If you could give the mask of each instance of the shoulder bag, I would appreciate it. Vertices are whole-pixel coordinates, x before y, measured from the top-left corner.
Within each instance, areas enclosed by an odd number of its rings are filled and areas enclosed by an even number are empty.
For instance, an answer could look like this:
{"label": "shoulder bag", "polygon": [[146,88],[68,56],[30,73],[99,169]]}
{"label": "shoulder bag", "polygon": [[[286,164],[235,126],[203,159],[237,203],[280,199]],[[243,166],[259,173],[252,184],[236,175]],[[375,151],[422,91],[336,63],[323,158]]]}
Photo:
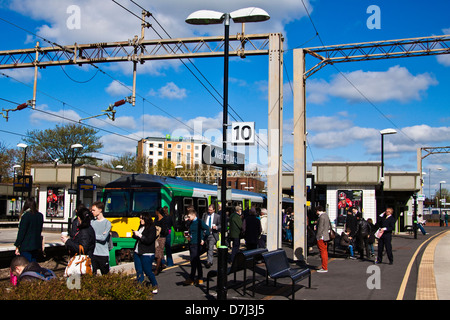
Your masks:
{"label": "shoulder bag", "polygon": [[69,277],[75,274],[81,275],[86,274],[92,274],[92,267],[91,258],[87,255],[84,254],[84,249],[82,245],[79,245],[79,250],[80,254],[76,254],[70,259],[66,268],[65,269],[64,275],[65,277]]}

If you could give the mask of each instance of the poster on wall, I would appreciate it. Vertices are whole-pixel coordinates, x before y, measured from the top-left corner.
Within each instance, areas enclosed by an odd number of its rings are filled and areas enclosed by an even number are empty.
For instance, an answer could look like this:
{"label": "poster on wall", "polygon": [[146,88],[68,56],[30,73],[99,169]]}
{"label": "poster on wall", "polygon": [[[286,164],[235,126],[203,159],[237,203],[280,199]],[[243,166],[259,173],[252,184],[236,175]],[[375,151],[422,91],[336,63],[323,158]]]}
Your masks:
{"label": "poster on wall", "polygon": [[362,212],[362,208],[363,190],[338,190],[337,193],[338,200],[337,211],[338,215],[337,216],[337,226],[344,226],[347,216],[347,212],[350,208],[355,207],[358,209],[358,212]]}
{"label": "poster on wall", "polygon": [[64,216],[64,198],[65,190],[64,188],[56,187],[48,187],[47,190],[47,198],[46,213],[46,217],[51,218],[63,218]]}

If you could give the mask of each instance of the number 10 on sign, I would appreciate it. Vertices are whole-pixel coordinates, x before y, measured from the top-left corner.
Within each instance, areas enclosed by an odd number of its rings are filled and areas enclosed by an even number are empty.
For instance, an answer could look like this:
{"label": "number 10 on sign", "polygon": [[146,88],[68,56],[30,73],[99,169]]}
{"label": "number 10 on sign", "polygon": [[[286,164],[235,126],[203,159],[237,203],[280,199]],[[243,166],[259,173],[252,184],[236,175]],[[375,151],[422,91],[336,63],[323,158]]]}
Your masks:
{"label": "number 10 on sign", "polygon": [[232,122],[232,132],[231,137],[232,135],[231,143],[234,145],[254,145],[255,143],[255,123],[253,122]]}

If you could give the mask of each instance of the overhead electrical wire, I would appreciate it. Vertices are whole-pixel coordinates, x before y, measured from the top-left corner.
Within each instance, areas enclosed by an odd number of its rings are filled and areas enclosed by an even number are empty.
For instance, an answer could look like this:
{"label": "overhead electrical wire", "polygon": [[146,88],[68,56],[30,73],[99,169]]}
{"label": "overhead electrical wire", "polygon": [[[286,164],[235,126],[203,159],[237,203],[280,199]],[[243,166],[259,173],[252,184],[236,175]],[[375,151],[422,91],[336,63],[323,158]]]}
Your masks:
{"label": "overhead electrical wire", "polygon": [[[187,65],[183,60],[184,59],[179,59],[182,63],[188,70],[216,101],[221,105],[223,101],[223,97],[218,91],[192,61],[189,57],[188,60],[189,62],[212,89],[219,97],[222,100],[219,100],[203,82]],[[170,39],[173,39],[170,35],[166,30],[150,11],[150,16]],[[229,109],[236,115],[229,114],[236,122],[238,117],[242,121],[244,121],[237,111],[229,104],[228,105]],[[268,146],[256,133],[257,142],[264,150],[268,151]],[[132,0],[128,0],[137,6],[142,10],[149,12],[146,9],[134,1]],[[150,24],[150,27],[162,40],[163,38],[155,28]],[[294,168],[288,163],[283,160],[284,164],[290,167],[291,171]],[[142,18],[131,12],[133,15],[141,20]],[[117,4],[117,1],[113,0],[112,1]],[[122,4],[120,7],[125,8]],[[261,145],[265,143],[265,147]],[[130,12],[127,8],[126,11]],[[171,48],[172,52],[174,50]]]}

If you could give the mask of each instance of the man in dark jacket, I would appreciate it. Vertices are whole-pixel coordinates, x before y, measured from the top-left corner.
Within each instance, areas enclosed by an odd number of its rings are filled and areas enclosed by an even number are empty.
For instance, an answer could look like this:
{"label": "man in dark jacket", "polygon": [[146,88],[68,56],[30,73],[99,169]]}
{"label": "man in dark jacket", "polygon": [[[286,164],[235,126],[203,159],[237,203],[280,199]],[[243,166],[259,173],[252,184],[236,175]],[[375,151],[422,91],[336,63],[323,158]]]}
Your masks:
{"label": "man in dark jacket", "polygon": [[189,229],[189,248],[190,254],[191,272],[189,277],[184,283],[184,285],[193,285],[196,272],[197,272],[197,284],[203,284],[203,272],[200,257],[202,253],[201,249],[210,233],[209,228],[201,219],[197,218],[197,214],[195,209],[191,209],[187,215],[189,222],[190,220]]}
{"label": "man in dark jacket", "polygon": [[230,257],[230,264],[234,259],[235,255],[239,252],[240,242],[241,237],[242,233],[243,222],[242,219],[242,209],[239,205],[235,207],[235,212],[230,215],[229,222],[229,235],[230,241],[232,245],[232,251]]}
{"label": "man in dark jacket", "polygon": [[378,226],[384,230],[383,234],[378,240],[378,256],[375,262],[377,264],[382,262],[384,246],[386,250],[389,261],[390,266],[393,264],[392,243],[391,245],[392,237],[392,232],[395,227],[395,219],[393,215],[393,208],[387,208],[385,213],[382,214]]}
{"label": "man in dark jacket", "polygon": [[366,254],[368,259],[370,256],[369,240],[370,234],[370,226],[368,222],[361,216],[361,213],[357,213],[356,217],[357,221],[356,236],[357,245],[360,255],[360,259],[363,260],[364,258],[364,250],[366,250]]}
{"label": "man in dark jacket", "polygon": [[256,249],[258,241],[261,235],[261,225],[260,221],[256,216],[256,211],[253,207],[251,210],[250,208],[249,215],[244,219],[243,226],[244,236],[246,243],[247,250]]}

